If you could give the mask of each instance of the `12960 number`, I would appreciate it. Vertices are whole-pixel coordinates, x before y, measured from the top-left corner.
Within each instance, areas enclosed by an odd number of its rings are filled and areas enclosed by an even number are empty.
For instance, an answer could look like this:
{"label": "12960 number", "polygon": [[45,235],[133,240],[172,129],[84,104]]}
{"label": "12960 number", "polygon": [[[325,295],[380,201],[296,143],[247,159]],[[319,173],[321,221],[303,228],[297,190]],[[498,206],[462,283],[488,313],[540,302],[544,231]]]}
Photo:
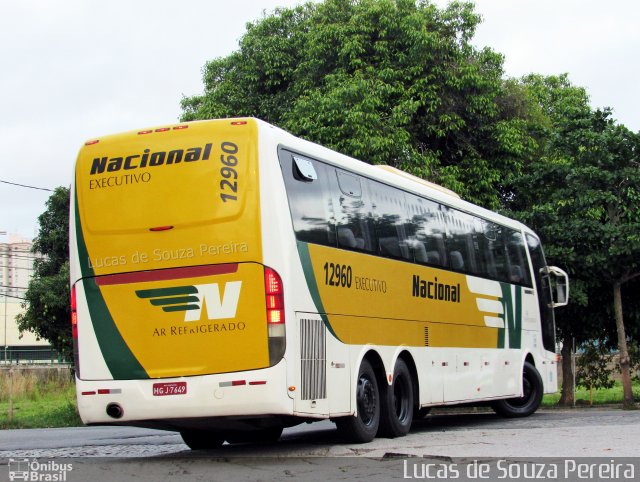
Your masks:
{"label": "12960 number", "polygon": [[237,201],[238,185],[238,174],[236,167],[238,164],[238,159],[236,155],[238,152],[238,147],[235,143],[229,142],[224,142],[220,145],[223,152],[220,157],[221,166],[220,170],[220,174],[223,179],[220,182],[220,197],[223,202],[233,201]]}
{"label": "12960 number", "polygon": [[324,266],[325,276],[325,285],[350,288],[352,283],[353,275],[351,266],[343,264],[337,264],[326,262]]}

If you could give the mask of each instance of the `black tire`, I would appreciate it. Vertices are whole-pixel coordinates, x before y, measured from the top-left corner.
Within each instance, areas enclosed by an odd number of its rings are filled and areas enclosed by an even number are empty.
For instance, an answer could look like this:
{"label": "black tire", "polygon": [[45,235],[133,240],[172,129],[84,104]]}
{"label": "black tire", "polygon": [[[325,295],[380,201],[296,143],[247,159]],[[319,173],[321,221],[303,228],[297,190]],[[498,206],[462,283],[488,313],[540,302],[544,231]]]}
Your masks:
{"label": "black tire", "polygon": [[414,420],[418,420],[426,418],[429,413],[431,412],[432,408],[433,407],[422,407],[420,408],[415,410],[414,413]]}
{"label": "black tire", "polygon": [[504,417],[510,418],[523,417],[529,416],[537,410],[542,400],[543,394],[543,383],[540,375],[535,366],[526,361],[523,368],[523,396],[509,399],[500,400],[493,402],[492,407],[496,413]]}
{"label": "black tire", "polygon": [[380,392],[374,371],[370,364],[367,360],[363,360],[359,369],[356,390],[357,414],[354,416],[342,417],[335,420],[339,432],[342,438],[349,441],[357,443],[367,443],[374,439],[377,434],[380,422],[380,415],[381,407]]}
{"label": "black tire", "polygon": [[191,430],[179,432],[185,444],[192,450],[204,450],[215,449],[221,447],[225,439],[219,432],[215,432],[203,430]]}
{"label": "black tire", "polygon": [[278,441],[283,431],[283,427],[271,427],[267,428],[262,428],[254,430],[244,431],[239,431],[227,432],[226,439],[230,444],[241,443],[255,443],[259,444],[266,443],[270,443]]}
{"label": "black tire", "polygon": [[381,402],[381,417],[380,432],[383,436],[393,438],[406,435],[409,431],[413,420],[414,408],[414,403],[413,382],[410,370],[406,364],[402,359],[398,359],[395,365],[392,384],[381,391],[382,393]]}

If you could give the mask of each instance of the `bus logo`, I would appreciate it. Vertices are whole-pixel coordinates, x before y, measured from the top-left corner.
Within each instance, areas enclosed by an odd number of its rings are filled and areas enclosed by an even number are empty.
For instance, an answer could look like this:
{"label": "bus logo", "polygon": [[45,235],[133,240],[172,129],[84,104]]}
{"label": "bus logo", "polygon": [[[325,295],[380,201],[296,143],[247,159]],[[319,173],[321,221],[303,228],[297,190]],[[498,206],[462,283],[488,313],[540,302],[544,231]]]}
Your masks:
{"label": "bus logo", "polygon": [[136,295],[142,299],[148,299],[153,306],[161,307],[164,312],[170,312],[185,311],[185,322],[199,321],[204,307],[206,307],[207,319],[212,320],[217,319],[234,318],[237,310],[242,281],[233,281],[225,283],[222,296],[218,283],[172,287],[136,291]]}
{"label": "bus logo", "polygon": [[9,473],[9,481],[24,480],[29,480],[29,475],[30,471],[29,466],[30,462],[28,458],[20,459],[16,459],[10,458],[8,463]]}

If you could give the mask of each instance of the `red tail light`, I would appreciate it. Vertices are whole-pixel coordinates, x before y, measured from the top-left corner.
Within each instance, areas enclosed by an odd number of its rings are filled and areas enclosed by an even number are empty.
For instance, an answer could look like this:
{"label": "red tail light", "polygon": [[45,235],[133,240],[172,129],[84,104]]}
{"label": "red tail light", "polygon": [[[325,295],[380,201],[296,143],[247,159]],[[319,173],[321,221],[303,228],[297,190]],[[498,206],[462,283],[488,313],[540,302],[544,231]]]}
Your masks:
{"label": "red tail light", "polygon": [[74,284],[71,289],[71,298],[70,302],[71,314],[72,339],[73,345],[73,357],[75,368],[75,374],[77,378],[80,378],[79,350],[78,347],[78,329],[77,325],[78,321],[77,316],[77,306],[76,289],[76,285]]}
{"label": "red tail light", "polygon": [[71,290],[71,316],[72,336],[75,341],[78,337],[77,328],[77,310],[76,293],[76,289],[75,284]]}
{"label": "red tail light", "polygon": [[284,311],[284,299],[282,281],[277,272],[270,268],[265,268],[265,292],[266,298],[267,320],[269,324],[282,324],[285,322]]}

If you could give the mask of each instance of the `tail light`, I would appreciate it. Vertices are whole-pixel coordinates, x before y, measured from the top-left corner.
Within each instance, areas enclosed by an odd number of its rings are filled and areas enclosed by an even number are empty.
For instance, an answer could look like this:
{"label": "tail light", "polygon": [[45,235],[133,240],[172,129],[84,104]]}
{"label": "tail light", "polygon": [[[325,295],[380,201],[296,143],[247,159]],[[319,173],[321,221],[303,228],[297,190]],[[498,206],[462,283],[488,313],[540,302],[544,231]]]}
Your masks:
{"label": "tail light", "polygon": [[71,316],[72,336],[75,341],[77,338],[77,309],[76,292],[76,288],[74,284],[71,291]]}
{"label": "tail light", "polygon": [[73,345],[73,352],[76,375],[79,379],[80,375],[79,354],[78,346],[77,307],[76,289],[76,285],[74,284],[71,289],[71,322]]}
{"label": "tail light", "polygon": [[265,266],[264,276],[265,284],[265,296],[269,351],[270,365],[273,366],[284,356],[285,346],[285,321],[284,298],[284,292],[282,280],[276,271]]}
{"label": "tail light", "polygon": [[284,324],[284,314],[283,289],[281,279],[277,272],[270,268],[265,268],[265,290],[266,298],[267,320],[269,325],[276,324]]}

